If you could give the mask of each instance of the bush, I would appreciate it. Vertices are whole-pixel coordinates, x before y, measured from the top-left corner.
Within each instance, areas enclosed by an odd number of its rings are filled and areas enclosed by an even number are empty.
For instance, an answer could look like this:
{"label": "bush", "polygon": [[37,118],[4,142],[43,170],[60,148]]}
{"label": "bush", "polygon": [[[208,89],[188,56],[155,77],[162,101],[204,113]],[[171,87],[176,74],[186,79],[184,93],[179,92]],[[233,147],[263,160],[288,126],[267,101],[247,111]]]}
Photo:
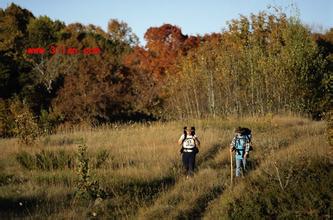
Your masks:
{"label": "bush", "polygon": [[15,121],[15,125],[13,131],[15,136],[18,137],[20,142],[26,145],[30,145],[34,143],[35,139],[38,137],[39,133],[39,129],[34,117],[28,106],[26,105],[17,98],[15,98],[11,103],[9,107],[11,115],[14,117]]}
{"label": "bush", "polygon": [[36,164],[38,169],[43,170],[51,170],[53,167],[53,161],[55,161],[55,157],[53,152],[49,152],[43,151],[40,153],[38,153],[35,155],[36,159]]}
{"label": "bush", "polygon": [[48,135],[54,133],[58,125],[60,125],[63,121],[63,117],[60,115],[54,112],[50,112],[43,109],[42,109],[40,114],[38,124],[40,129],[42,133]]}
{"label": "bush", "polygon": [[87,146],[85,145],[79,145],[78,150],[78,172],[79,180],[77,184],[77,188],[76,195],[79,198],[88,199],[92,199],[103,198],[106,196],[106,192],[101,188],[98,181],[91,179],[89,172],[89,160],[87,152]]}

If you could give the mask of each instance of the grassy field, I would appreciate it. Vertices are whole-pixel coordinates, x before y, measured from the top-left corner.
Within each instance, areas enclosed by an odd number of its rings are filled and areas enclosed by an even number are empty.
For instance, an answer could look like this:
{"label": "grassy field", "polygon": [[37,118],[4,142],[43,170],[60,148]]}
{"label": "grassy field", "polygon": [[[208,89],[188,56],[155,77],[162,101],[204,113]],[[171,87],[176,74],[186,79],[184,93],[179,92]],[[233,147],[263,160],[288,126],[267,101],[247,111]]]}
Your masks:
{"label": "grassy field", "polygon": [[[333,184],[332,159],[329,155],[330,150],[325,133],[325,122],[317,122],[294,116],[269,116],[265,117],[229,118],[222,118],[168,122],[158,122],[143,124],[109,125],[97,128],[79,127],[70,129],[60,128],[57,134],[40,138],[35,145],[29,147],[19,145],[16,139],[0,139],[0,218],[75,219],[195,219],[202,218],[206,219],[279,218],[332,218],[332,194]],[[228,148],[233,135],[233,129],[237,126],[246,126],[251,128],[253,133],[254,150],[250,157],[250,170],[245,177],[235,180],[234,186],[230,187],[230,157]],[[181,134],[183,125],[196,126],[198,135],[202,143],[197,159],[197,171],[193,178],[188,180],[183,176],[179,148],[177,141]],[[89,162],[90,181],[96,181],[104,196],[93,196],[86,199],[77,196],[79,178],[78,145],[86,145]]]}

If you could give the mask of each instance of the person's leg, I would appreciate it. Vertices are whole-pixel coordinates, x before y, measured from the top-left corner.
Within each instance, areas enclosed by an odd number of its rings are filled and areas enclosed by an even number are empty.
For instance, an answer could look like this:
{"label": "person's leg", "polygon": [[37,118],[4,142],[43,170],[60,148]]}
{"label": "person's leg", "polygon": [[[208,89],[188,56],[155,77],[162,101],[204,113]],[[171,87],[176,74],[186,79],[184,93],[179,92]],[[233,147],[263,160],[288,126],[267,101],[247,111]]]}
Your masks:
{"label": "person's leg", "polygon": [[184,152],[182,155],[182,158],[184,170],[185,175],[188,175],[189,166],[188,157],[188,153]]}
{"label": "person's leg", "polygon": [[189,176],[193,176],[195,165],[195,155],[194,153],[190,153],[189,156],[189,164],[188,162],[189,168]]}
{"label": "person's leg", "polygon": [[196,160],[196,154],[194,152],[193,157],[193,172],[195,170]]}
{"label": "person's leg", "polygon": [[247,170],[246,169],[246,159],[245,157],[242,161],[242,165],[244,165],[242,167],[243,171],[243,175],[245,175]]}
{"label": "person's leg", "polygon": [[242,160],[236,158],[236,177],[239,177],[241,173],[241,162]]}

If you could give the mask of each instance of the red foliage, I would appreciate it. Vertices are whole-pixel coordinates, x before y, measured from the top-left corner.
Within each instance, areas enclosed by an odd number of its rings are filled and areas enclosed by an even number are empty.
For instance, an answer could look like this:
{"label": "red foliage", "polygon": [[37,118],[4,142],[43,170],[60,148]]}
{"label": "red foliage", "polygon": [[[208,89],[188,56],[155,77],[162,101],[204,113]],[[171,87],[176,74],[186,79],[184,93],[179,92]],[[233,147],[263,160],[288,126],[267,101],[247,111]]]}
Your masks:
{"label": "red foliage", "polygon": [[200,42],[200,38],[198,37],[183,35],[179,27],[168,24],[165,24],[160,27],[153,27],[148,29],[144,36],[147,42],[145,48],[139,47],[134,48],[133,52],[126,57],[125,56],[124,62],[126,65],[144,70],[154,78],[159,79],[168,74],[174,74],[177,72],[176,65],[177,61],[180,56],[184,56],[189,50],[198,46]]}

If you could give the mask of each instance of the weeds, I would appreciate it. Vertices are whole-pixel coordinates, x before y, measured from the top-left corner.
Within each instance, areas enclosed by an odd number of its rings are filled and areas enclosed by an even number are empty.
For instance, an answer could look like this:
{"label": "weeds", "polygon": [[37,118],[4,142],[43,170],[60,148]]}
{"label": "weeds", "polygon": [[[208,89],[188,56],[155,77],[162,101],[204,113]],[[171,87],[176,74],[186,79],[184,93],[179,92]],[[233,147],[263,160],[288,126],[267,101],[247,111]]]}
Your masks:
{"label": "weeds", "polygon": [[90,176],[89,169],[89,160],[87,152],[87,146],[85,145],[79,145],[78,150],[78,171],[77,173],[79,177],[78,183],[77,185],[76,196],[81,199],[91,199],[104,198],[106,197],[106,193],[100,186],[98,181],[97,180],[93,180]]}
{"label": "weeds", "polygon": [[99,151],[97,155],[96,162],[96,168],[101,168],[109,157],[109,155],[108,151],[104,149],[104,150]]}
{"label": "weeds", "polygon": [[26,180],[28,179],[21,177],[15,176],[12,174],[0,174],[0,187],[3,186],[13,184],[22,184],[28,181]]}
{"label": "weeds", "polygon": [[39,153],[35,153],[35,155],[32,155],[24,151],[21,152],[17,154],[16,159],[19,164],[24,168],[30,170],[38,169],[39,170],[47,170],[47,171],[59,169],[73,169],[74,167],[75,159],[75,155],[69,152],[63,151],[65,150],[53,151],[47,151],[43,150]]}
{"label": "weeds", "polygon": [[17,153],[16,159],[21,166],[26,169],[31,170],[35,169],[36,165],[36,162],[35,157],[28,153],[24,151],[22,152],[18,154]]}

